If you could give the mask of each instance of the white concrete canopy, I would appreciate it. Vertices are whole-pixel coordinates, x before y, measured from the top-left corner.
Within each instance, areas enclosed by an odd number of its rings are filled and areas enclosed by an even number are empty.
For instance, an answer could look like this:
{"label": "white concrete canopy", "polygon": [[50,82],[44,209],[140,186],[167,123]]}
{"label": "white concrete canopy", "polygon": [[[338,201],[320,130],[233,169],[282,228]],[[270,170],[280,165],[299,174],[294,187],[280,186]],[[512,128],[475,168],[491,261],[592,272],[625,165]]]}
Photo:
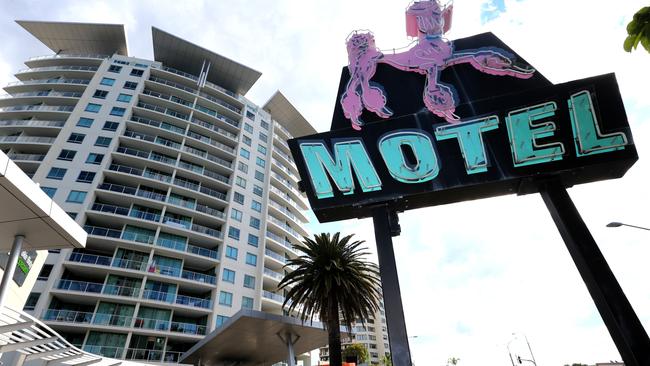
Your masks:
{"label": "white concrete canopy", "polygon": [[[246,309],[242,309],[218,328],[181,356],[179,361],[182,363],[205,366],[212,366],[236,364],[240,366],[269,366],[281,361],[286,361],[289,353],[298,355],[326,345],[328,341],[327,333],[319,322],[303,323],[297,318]],[[287,334],[291,336],[291,351],[288,351]]]}
{"label": "white concrete canopy", "polygon": [[263,107],[263,109],[272,114],[275,120],[279,122],[295,137],[299,137],[307,135],[316,134],[317,132],[311,125],[293,105],[280,91],[276,91],[271,98],[267,101]]}
{"label": "white concrete canopy", "polygon": [[62,209],[51,199],[14,163],[4,153],[0,152],[0,251],[7,252],[11,249],[15,235],[24,235],[23,250],[43,250],[59,248],[85,248],[87,233]]}
{"label": "white concrete canopy", "polygon": [[40,41],[56,53],[77,54],[94,54],[111,55],[115,53],[123,55],[128,55],[127,44],[124,26],[120,24],[104,24],[65,22],[42,21],[35,21],[17,20],[16,22]]}

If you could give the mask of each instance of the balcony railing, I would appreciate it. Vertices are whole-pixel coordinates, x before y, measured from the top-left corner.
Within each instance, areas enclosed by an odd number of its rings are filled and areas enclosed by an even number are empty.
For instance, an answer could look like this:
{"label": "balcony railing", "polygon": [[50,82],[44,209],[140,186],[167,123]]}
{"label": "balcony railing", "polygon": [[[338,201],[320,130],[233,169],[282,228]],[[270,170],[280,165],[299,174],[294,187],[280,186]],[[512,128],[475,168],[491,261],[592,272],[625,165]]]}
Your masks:
{"label": "balcony railing", "polygon": [[0,107],[0,112],[28,111],[51,112],[71,112],[74,110],[74,106],[62,106],[40,105],[13,105],[15,106]]}
{"label": "balcony railing", "polygon": [[183,146],[182,150],[187,152],[193,155],[201,157],[211,161],[228,168],[232,168],[232,162],[226,160],[218,157],[205,151],[201,150],[188,146]]}
{"label": "balcony railing", "polygon": [[91,71],[93,72],[98,70],[98,66],[84,66],[66,65],[61,66],[51,66],[31,68],[27,68],[19,70],[18,73],[34,72],[43,71],[57,71],[61,70],[78,71]]}
{"label": "balcony railing", "polygon": [[176,304],[207,309],[211,309],[211,301],[208,299],[203,299],[189,296],[181,295],[176,296]]}
{"label": "balcony railing", "polygon": [[214,103],[219,105],[234,112],[238,114],[241,114],[241,109],[228,103],[203,92],[200,92],[200,96],[213,102]]}
{"label": "balcony railing", "polygon": [[68,322],[69,323],[91,323],[93,316],[93,312],[84,312],[69,310],[65,310],[47,309],[43,317],[44,321]]}
{"label": "balcony railing", "polygon": [[145,299],[163,302],[170,303],[174,303],[175,294],[174,293],[166,292],[162,292],[153,290],[145,289],[142,296]]}
{"label": "balcony railing", "polygon": [[157,330],[162,331],[168,331],[171,323],[167,320],[155,319],[148,318],[136,317],[134,324],[134,328],[141,328]]}
{"label": "balcony railing", "polygon": [[169,131],[179,134],[185,134],[185,129],[176,126],[165,122],[150,119],[138,116],[132,116],[130,120],[138,123],[148,125]]}
{"label": "balcony railing", "polygon": [[147,267],[147,262],[141,261],[131,260],[117,258],[113,260],[112,266],[115,267],[133,270],[140,271],[145,271]]}
{"label": "balcony railing", "polygon": [[265,252],[266,255],[279,261],[286,264],[287,263],[287,259],[284,256],[277,253],[269,249],[266,249]]}
{"label": "balcony railing", "polygon": [[222,238],[222,232],[218,230],[210,228],[207,227],[202,225],[196,224],[192,224],[191,226],[191,230],[200,233],[208,235],[217,238]]}
{"label": "balcony railing", "polygon": [[105,284],[102,293],[104,294],[117,296],[134,297],[139,297],[140,287],[121,286],[119,285]]}
{"label": "balcony railing", "polygon": [[186,334],[199,335],[205,335],[206,333],[207,327],[203,325],[196,324],[190,323],[176,322],[172,322],[170,330],[172,332],[177,332]]}
{"label": "balcony railing", "polygon": [[124,353],[124,348],[120,347],[107,346],[93,345],[89,345],[87,344],[83,346],[83,350],[87,352],[97,354],[105,357],[112,358],[122,358],[122,354]]}
{"label": "balcony railing", "polygon": [[273,223],[294,236],[299,239],[303,239],[303,235],[301,234],[297,231],[292,228],[284,222],[278,219],[271,215],[268,215],[267,218]]}
{"label": "balcony railing", "polygon": [[129,214],[129,208],[120,206],[105,204],[95,203],[91,206],[91,210],[101,212],[119,215],[126,216],[130,215]]}
{"label": "balcony railing", "polygon": [[197,105],[194,106],[194,109],[201,112],[209,115],[213,117],[231,125],[235,127],[239,127],[239,122],[216,111],[206,107],[197,104]]}
{"label": "balcony railing", "polygon": [[284,134],[290,138],[293,138],[293,135],[283,126],[277,122],[274,122],[274,126],[283,132]]}
{"label": "balcony railing", "polygon": [[59,128],[65,126],[65,121],[43,120],[0,120],[0,127],[9,126],[13,126],[36,127],[52,127]]}
{"label": "balcony railing", "polygon": [[39,162],[44,160],[45,154],[25,154],[11,153],[6,155],[12,160],[19,161],[30,161]]}
{"label": "balcony railing", "polygon": [[162,93],[153,91],[148,89],[146,89],[142,91],[142,95],[146,95],[161,99],[167,100],[188,107],[192,107],[193,103],[179,97]]}
{"label": "balcony railing", "polygon": [[51,79],[42,79],[32,80],[18,81],[10,82],[7,86],[29,85],[38,84],[70,84],[89,85],[89,79],[72,79],[56,78]]}
{"label": "balcony railing", "polygon": [[51,144],[55,141],[55,137],[31,136],[0,136],[0,143],[3,142],[27,143],[34,143]]}
{"label": "balcony railing", "polygon": [[111,261],[113,257],[106,256],[87,254],[84,253],[72,252],[68,260],[72,262],[84,263],[85,264],[95,265],[110,266]]}
{"label": "balcony railing", "polygon": [[208,81],[206,81],[206,85],[212,88],[222,92],[234,98],[239,100],[240,99],[238,95],[235,93],[227,89],[217,85]]}
{"label": "balcony railing", "polygon": [[169,86],[178,89],[183,90],[187,92],[192,94],[196,94],[197,92],[198,91],[194,89],[183,85],[181,84],[170,81],[163,78],[156,77],[154,76],[150,76],[149,79],[151,81]]}
{"label": "balcony railing", "polygon": [[164,352],[163,350],[144,349],[134,348],[128,348],[125,358],[127,360],[138,360],[158,362],[162,361],[162,359]]}
{"label": "balcony railing", "polygon": [[204,121],[197,118],[193,117],[191,121],[192,123],[202,127],[206,128],[230,138],[235,140],[237,139],[237,135],[233,133],[223,129],[209,122]]}
{"label": "balcony railing", "polygon": [[195,191],[200,192],[212,197],[222,200],[226,201],[226,194],[210,188],[182,179],[177,178],[174,179],[173,183],[178,186],[183,187]]}
{"label": "balcony railing", "polygon": [[198,76],[193,75],[176,69],[167,66],[163,66],[162,69],[169,72],[188,78],[195,81],[198,81]]}
{"label": "balcony railing", "polygon": [[264,290],[263,293],[263,297],[269,299],[276,301],[280,303],[283,303],[285,298],[281,295],[268,291]]}
{"label": "balcony railing", "polygon": [[4,95],[0,97],[0,99],[6,99],[28,97],[64,97],[79,98],[84,94],[79,92],[68,92],[46,91],[33,91],[31,92],[24,92]]}
{"label": "balcony railing", "polygon": [[111,55],[93,54],[71,54],[60,53],[56,54],[37,56],[31,57],[28,59],[29,61],[46,59],[69,58],[85,58],[102,59],[109,58]]}
{"label": "balcony railing", "polygon": [[182,278],[198,282],[213,284],[216,284],[216,277],[212,275],[209,275],[195,272],[186,270],[183,270],[181,276]]}
{"label": "balcony railing", "polygon": [[189,120],[189,115],[174,110],[169,108],[166,108],[146,103],[140,102],[138,102],[137,107],[143,108],[165,114],[184,120]]}
{"label": "balcony railing", "polygon": [[58,283],[57,288],[63,290],[83,292],[92,293],[101,293],[103,285],[102,283],[97,283],[80,281],[72,280],[60,280]]}
{"label": "balcony railing", "polygon": [[101,325],[105,325],[126,327],[130,327],[133,320],[133,316],[124,316],[111,314],[101,313],[96,313],[93,320],[93,324]]}
{"label": "balcony railing", "polygon": [[187,136],[218,148],[228,152],[232,154],[234,154],[235,150],[234,148],[219,142],[208,137],[194,132],[192,131],[188,131]]}
{"label": "balcony railing", "polygon": [[294,250],[293,245],[290,241],[275,234],[269,231],[266,232],[266,237],[272,239],[282,245],[289,249]]}
{"label": "balcony railing", "polygon": [[277,272],[265,267],[264,270],[264,275],[266,275],[270,277],[280,281],[284,278],[284,274]]}
{"label": "balcony railing", "polygon": [[136,132],[130,130],[126,130],[123,135],[132,138],[136,139],[143,140],[165,146],[170,147],[176,149],[180,149],[181,145],[180,143],[158,136],[155,136],[142,133]]}
{"label": "balcony railing", "polygon": [[103,227],[100,227],[88,225],[84,225],[84,229],[89,235],[106,237],[115,238],[120,238],[122,234],[121,230],[112,229]]}
{"label": "balcony railing", "polygon": [[214,259],[218,259],[218,252],[215,250],[196,246],[188,244],[186,250],[186,252],[202,256],[207,257]]}

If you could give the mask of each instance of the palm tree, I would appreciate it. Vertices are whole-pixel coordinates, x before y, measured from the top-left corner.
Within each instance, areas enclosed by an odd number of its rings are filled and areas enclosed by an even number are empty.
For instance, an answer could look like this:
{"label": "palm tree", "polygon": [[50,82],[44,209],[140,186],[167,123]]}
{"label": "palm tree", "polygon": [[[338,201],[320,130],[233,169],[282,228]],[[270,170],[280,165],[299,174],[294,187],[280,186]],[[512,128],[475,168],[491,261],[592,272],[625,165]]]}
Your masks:
{"label": "palm tree", "polygon": [[302,243],[293,247],[304,254],[297,258],[288,260],[286,266],[296,266],[295,270],[286,275],[278,285],[280,289],[288,288],[282,308],[288,307],[288,313],[298,310],[302,321],[312,320],[316,314],[324,324],[328,332],[328,338],[331,366],[341,366],[342,360],[340,330],[341,321],[349,330],[354,321],[359,317],[363,322],[378,309],[381,295],[378,266],[365,261],[364,257],[368,254],[361,246],[365,241],[351,241],[353,234],[340,238],[340,233],[336,233],[332,236],[328,233],[315,234],[313,239],[305,237]]}

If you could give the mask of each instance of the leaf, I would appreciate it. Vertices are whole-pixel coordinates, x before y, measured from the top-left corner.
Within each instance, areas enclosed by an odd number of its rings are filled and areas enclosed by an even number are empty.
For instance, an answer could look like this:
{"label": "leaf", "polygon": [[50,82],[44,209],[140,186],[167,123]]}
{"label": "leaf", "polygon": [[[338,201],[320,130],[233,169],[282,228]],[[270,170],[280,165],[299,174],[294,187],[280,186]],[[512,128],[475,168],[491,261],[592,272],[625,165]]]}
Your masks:
{"label": "leaf", "polygon": [[627,32],[629,35],[633,35],[637,34],[640,30],[640,22],[638,22],[635,14],[635,19],[629,22],[626,28]]}
{"label": "leaf", "polygon": [[634,43],[635,37],[631,35],[625,39],[623,47],[626,52],[631,52]]}
{"label": "leaf", "polygon": [[643,47],[644,47],[646,51],[650,52],[650,39],[648,37],[644,36],[643,38],[642,36],[641,43]]}

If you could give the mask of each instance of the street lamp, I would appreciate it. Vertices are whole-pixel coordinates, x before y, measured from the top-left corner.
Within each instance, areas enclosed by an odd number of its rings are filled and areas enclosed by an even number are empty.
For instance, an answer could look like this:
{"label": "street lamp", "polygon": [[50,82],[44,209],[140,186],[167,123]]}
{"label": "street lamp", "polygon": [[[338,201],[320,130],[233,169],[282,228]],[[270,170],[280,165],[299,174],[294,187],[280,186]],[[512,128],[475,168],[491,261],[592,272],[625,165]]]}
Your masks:
{"label": "street lamp", "polygon": [[606,225],[606,227],[614,228],[617,227],[626,226],[639,229],[650,231],[650,228],[643,227],[634,225],[631,225],[619,222],[611,222]]}
{"label": "street lamp", "polygon": [[[525,359],[520,357],[522,356],[517,355],[516,359],[519,364],[523,364],[523,361],[529,362],[533,364],[535,366],[537,366],[531,347],[526,335],[523,335],[529,350],[532,359]],[[507,347],[511,362],[512,365],[515,366],[515,363],[511,352],[509,347],[511,342],[517,339],[517,333],[512,333],[513,339],[512,339],[508,342]]]}

